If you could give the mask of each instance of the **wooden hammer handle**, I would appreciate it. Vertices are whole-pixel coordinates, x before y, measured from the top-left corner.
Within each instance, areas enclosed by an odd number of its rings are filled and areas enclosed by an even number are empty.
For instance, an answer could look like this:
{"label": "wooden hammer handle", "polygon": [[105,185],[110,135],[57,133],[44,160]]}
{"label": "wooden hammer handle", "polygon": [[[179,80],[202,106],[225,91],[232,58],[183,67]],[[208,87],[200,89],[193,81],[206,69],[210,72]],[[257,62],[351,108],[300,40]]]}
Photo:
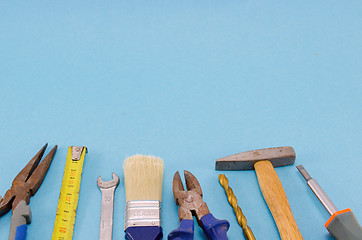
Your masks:
{"label": "wooden hammer handle", "polygon": [[278,176],[274,169],[274,168],[270,161],[260,161],[256,163],[255,162],[254,166],[257,176],[260,188],[266,202],[272,214],[282,240],[302,240],[303,238],[299,230],[294,218],[286,195],[282,185]]}

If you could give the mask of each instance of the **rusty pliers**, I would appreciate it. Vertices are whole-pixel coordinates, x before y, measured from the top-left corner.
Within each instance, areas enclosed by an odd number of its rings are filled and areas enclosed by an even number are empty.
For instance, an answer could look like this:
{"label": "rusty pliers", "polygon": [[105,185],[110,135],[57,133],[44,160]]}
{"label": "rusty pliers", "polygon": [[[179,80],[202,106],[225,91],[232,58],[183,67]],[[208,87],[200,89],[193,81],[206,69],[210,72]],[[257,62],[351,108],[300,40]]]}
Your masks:
{"label": "rusty pliers", "polygon": [[180,223],[179,227],[168,235],[168,240],[192,240],[194,235],[194,231],[193,216],[195,216],[199,225],[203,230],[209,240],[228,240],[226,233],[230,226],[228,221],[216,219],[210,212],[202,197],[203,195],[201,187],[195,176],[189,172],[185,170],[184,173],[187,191],[185,191],[178,170],[175,174],[173,180],[173,191],[176,204],[179,205],[178,212]]}
{"label": "rusty pliers", "polygon": [[42,148],[17,175],[13,180],[11,188],[5,193],[4,198],[0,198],[0,217],[12,209],[12,213],[10,229],[9,240],[21,240],[26,239],[27,224],[31,224],[31,214],[30,207],[26,204],[29,204],[31,196],[35,195],[42,183],[56,151],[57,145],[50,151],[40,164],[39,163],[46,149],[47,145],[46,143]]}

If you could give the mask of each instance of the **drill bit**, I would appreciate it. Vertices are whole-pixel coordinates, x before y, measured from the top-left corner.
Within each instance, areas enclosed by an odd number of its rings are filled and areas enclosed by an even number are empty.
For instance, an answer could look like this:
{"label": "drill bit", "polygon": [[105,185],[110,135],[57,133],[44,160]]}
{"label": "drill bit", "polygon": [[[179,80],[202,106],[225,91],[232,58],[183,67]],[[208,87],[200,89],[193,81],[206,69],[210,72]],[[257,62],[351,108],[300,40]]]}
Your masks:
{"label": "drill bit", "polygon": [[242,229],[245,237],[248,240],[255,240],[254,234],[253,233],[251,229],[247,224],[247,220],[243,213],[241,209],[237,204],[237,199],[233,192],[232,188],[228,186],[230,185],[229,184],[228,180],[224,174],[220,174],[219,177],[219,181],[221,185],[224,189],[228,200],[233,209],[237,219],[238,223]]}

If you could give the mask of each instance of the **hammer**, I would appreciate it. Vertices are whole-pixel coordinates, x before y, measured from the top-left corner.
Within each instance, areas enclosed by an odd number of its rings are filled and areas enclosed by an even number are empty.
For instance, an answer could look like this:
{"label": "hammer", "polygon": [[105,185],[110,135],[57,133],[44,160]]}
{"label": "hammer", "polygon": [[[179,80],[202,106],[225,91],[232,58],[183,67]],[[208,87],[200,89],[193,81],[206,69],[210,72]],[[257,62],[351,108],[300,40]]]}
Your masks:
{"label": "hammer", "polygon": [[282,240],[302,240],[303,238],[294,219],[288,200],[282,185],[278,176],[274,169],[276,167],[295,164],[295,150],[291,147],[276,147],[272,148],[262,149],[244,152],[218,159],[216,161],[215,170],[250,170],[255,169],[261,191],[277,226],[280,236]]}

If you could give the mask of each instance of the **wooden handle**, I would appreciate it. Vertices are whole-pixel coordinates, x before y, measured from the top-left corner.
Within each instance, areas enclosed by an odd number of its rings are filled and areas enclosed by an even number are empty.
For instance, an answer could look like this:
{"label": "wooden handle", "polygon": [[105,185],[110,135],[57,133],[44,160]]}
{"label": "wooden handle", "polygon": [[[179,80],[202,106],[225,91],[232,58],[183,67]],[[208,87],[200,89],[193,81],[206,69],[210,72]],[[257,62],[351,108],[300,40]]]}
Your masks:
{"label": "wooden handle", "polygon": [[258,161],[254,166],[257,176],[259,184],[261,190],[265,200],[272,214],[282,240],[302,240],[303,238],[299,230],[294,218],[286,195],[282,185],[278,176],[274,169],[274,168],[270,161]]}

